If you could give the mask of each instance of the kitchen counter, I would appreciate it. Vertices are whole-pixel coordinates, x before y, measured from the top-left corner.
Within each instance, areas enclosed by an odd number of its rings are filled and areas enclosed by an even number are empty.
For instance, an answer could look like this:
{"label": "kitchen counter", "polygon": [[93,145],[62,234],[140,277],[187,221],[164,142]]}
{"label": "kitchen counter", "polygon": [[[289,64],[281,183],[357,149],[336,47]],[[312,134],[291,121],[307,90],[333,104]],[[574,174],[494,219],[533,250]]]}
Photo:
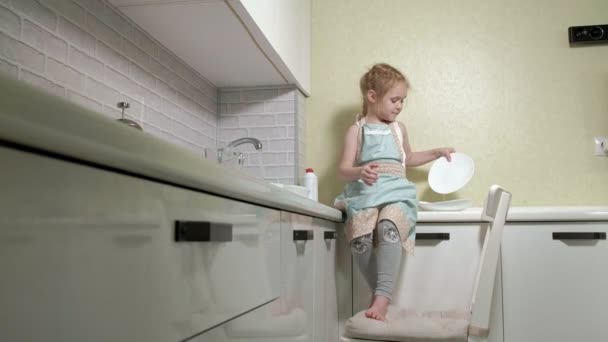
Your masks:
{"label": "kitchen counter", "polygon": [[[543,207],[510,207],[507,219],[508,222],[546,222],[569,221],[608,221],[608,206],[565,206]],[[443,212],[437,211],[419,211],[418,216],[418,222],[479,222],[481,219],[482,208],[478,207],[476,208],[469,208],[462,211]]]}
{"label": "kitchen counter", "polygon": [[159,139],[149,134],[137,130],[69,102],[65,99],[47,94],[21,82],[0,76],[0,144],[36,152],[132,175],[268,207],[335,221],[342,221],[342,213],[335,209],[247,176],[241,172],[217,165],[192,152]]}

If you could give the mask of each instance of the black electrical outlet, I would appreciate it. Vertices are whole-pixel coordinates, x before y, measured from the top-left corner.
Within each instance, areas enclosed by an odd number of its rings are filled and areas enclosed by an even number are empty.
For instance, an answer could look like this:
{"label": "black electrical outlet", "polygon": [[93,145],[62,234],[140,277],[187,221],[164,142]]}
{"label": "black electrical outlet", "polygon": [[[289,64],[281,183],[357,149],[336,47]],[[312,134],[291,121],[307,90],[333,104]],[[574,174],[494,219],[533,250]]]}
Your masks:
{"label": "black electrical outlet", "polygon": [[601,43],[608,43],[608,25],[589,25],[587,26],[577,26],[569,27],[569,42],[572,44],[578,44]]}

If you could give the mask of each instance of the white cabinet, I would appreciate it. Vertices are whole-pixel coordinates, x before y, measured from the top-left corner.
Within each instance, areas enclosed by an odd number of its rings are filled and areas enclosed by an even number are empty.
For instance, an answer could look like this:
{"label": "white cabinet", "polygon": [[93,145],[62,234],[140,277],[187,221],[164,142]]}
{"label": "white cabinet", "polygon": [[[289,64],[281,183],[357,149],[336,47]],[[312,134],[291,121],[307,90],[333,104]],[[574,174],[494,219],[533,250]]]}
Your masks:
{"label": "white cabinet", "polygon": [[281,297],[274,301],[255,310],[204,333],[196,337],[193,342],[320,342],[338,341],[338,316],[335,275],[336,257],[335,248],[336,240],[335,223],[329,221],[281,211]]}
{"label": "white cabinet", "polygon": [[608,244],[605,239],[608,228],[608,222],[535,222],[533,223],[510,223],[506,226],[502,246],[504,314],[505,342],[550,341],[554,342],[577,341],[605,341],[608,337],[606,330],[606,308],[608,304],[608,276],[606,272],[608,268]]}
{"label": "white cabinet", "polygon": [[[0,298],[0,341],[132,341],[163,342],[184,340],[280,296],[280,211],[226,199],[109,171],[0,146],[1,173],[0,192]],[[209,240],[204,242],[183,240]]]}
{"label": "white cabinet", "polygon": [[296,84],[305,95],[310,93],[310,42],[311,0],[266,0],[262,1],[234,0],[179,1],[169,0],[109,0],[146,31],[180,58],[200,73],[217,87],[254,86]]}
{"label": "white cabinet", "polygon": [[338,291],[336,279],[337,260],[336,249],[336,242],[338,235],[334,222],[318,219],[313,219],[313,225],[315,228],[315,234],[318,234],[314,241],[315,247],[315,274],[316,278],[315,295],[315,341],[321,342],[326,341],[337,341],[339,336],[337,295]]}

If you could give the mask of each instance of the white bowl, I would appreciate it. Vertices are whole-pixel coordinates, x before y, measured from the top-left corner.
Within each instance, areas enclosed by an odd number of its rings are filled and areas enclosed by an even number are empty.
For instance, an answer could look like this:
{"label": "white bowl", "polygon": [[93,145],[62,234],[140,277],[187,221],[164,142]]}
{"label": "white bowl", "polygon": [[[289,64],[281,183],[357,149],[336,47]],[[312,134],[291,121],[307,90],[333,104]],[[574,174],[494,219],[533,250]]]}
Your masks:
{"label": "white bowl", "polygon": [[448,162],[446,158],[442,157],[436,160],[431,167],[428,176],[428,183],[432,190],[441,194],[448,194],[459,190],[467,184],[473,176],[475,168],[473,160],[468,156],[462,153],[451,153],[451,162]]}

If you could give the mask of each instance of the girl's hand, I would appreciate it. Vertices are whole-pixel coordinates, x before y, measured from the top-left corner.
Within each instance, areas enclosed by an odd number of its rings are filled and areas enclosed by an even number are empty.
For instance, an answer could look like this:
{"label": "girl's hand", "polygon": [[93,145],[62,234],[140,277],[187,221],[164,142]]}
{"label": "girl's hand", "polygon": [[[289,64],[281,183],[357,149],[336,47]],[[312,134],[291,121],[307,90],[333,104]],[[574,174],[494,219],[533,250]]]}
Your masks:
{"label": "girl's hand", "polygon": [[450,154],[455,152],[455,149],[451,147],[447,147],[443,148],[440,148],[436,149],[436,152],[437,158],[444,157],[449,161],[447,162],[451,162],[451,158]]}
{"label": "girl's hand", "polygon": [[378,166],[378,164],[367,164],[361,168],[360,174],[360,178],[365,184],[370,186],[374,184],[377,180],[378,179],[378,175],[376,171],[374,171]]}

